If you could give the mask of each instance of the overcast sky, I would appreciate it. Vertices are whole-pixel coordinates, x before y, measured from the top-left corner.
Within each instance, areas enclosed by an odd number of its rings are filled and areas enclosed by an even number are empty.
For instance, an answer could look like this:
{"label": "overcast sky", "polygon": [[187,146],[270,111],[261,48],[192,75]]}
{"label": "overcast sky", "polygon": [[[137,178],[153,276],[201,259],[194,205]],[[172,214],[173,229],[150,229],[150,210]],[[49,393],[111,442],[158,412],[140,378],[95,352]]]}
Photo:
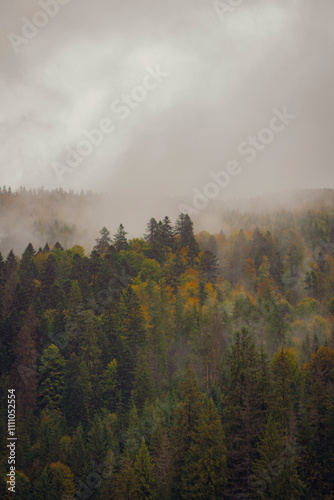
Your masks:
{"label": "overcast sky", "polygon": [[[213,0],[68,0],[63,0],[55,17],[36,15],[47,0],[1,0],[1,8],[0,155],[1,171],[0,183],[16,189],[20,186],[108,191],[117,209],[131,211],[140,206],[144,216],[163,213],[162,200],[168,198],[190,201],[195,187],[201,191],[210,179],[209,172],[222,170],[230,160],[238,161],[243,170],[218,194],[222,197],[246,196],[295,187],[334,187],[333,164],[334,98],[333,43],[334,1],[330,0],[246,0],[218,15]],[[62,183],[52,167],[53,161],[64,164],[68,145],[74,148],[85,138],[84,133],[97,127],[107,117],[115,129],[72,171],[64,173]],[[282,111],[284,107],[296,117],[260,151],[251,163],[238,150],[239,145],[269,125],[274,109]],[[148,95],[125,114],[110,107],[135,90],[138,96]],[[26,19],[46,25],[37,29],[37,34],[27,39]],[[158,68],[165,75],[157,85],[147,75]],[[138,90],[145,78],[154,89],[147,91]],[[226,0],[225,5],[237,4],[237,0]]]}

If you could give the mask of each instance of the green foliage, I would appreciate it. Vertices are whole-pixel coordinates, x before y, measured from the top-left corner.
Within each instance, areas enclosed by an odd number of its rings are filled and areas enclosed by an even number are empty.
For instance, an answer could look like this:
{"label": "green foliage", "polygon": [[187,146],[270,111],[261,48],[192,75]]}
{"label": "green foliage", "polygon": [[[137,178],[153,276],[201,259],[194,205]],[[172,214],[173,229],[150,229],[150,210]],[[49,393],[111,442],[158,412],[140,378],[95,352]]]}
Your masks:
{"label": "green foliage", "polygon": [[156,486],[156,481],[154,476],[153,467],[152,461],[146,444],[144,438],[143,438],[139,449],[135,459],[134,466],[135,486],[134,499],[136,500],[153,499]]}
{"label": "green foliage", "polygon": [[[174,228],[169,218],[149,221],[146,237],[128,240],[123,225],[119,226],[112,243],[108,229],[103,228],[89,257],[74,238],[71,227],[57,220],[48,228],[41,222],[50,244],[36,252],[30,243],[19,259],[10,251],[5,262],[0,255],[0,316],[1,414],[5,423],[7,389],[13,386],[17,392],[18,473],[17,484],[19,498],[49,500],[90,494],[91,499],[190,498],[331,498],[334,490],[333,469],[334,434],[333,369],[334,220],[334,208],[264,215],[225,211],[223,217],[229,234],[194,233],[192,221],[187,214],[180,214]],[[5,477],[6,453],[0,455],[1,477]],[[315,235],[322,244],[317,247],[312,240]],[[13,195],[0,192],[0,198]],[[0,496],[5,496],[3,481]]]}
{"label": "green foliage", "polygon": [[41,361],[41,365],[39,371],[39,378],[40,390],[39,397],[42,407],[44,406],[53,409],[59,408],[62,406],[66,372],[66,362],[56,345],[52,344],[44,351]]}
{"label": "green foliage", "polygon": [[293,446],[281,432],[281,426],[275,422],[270,416],[259,442],[257,450],[259,458],[254,461],[253,469],[252,482],[253,497],[258,499],[279,500],[283,498],[291,499],[295,500],[303,498],[304,486],[299,476],[298,469],[298,463],[296,457],[296,453]]}
{"label": "green foliage", "polygon": [[209,399],[202,411],[199,421],[194,429],[193,436],[194,441],[190,450],[191,460],[189,467],[190,482],[189,489],[189,497],[203,499],[218,499],[222,497],[227,478],[227,470],[226,465],[227,451],[225,441],[225,436],[219,415],[212,399]]}

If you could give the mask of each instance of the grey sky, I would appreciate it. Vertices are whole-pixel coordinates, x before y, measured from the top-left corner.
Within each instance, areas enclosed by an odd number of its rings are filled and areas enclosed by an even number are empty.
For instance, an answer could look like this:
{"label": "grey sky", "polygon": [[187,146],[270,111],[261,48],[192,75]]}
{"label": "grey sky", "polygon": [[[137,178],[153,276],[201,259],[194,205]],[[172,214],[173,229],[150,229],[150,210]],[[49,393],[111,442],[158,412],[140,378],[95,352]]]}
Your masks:
{"label": "grey sky", "polygon": [[[334,187],[333,165],[333,88],[334,0],[245,0],[220,20],[211,0],[121,0],[69,0],[28,43],[20,43],[16,54],[7,36],[11,32],[21,36],[24,16],[31,21],[43,2],[31,0],[1,0],[1,73],[0,146],[1,184],[15,188],[19,186],[102,190],[110,193],[111,209],[133,216],[134,207],[142,220],[152,215],[163,216],[169,204],[165,199],[174,199],[170,204],[191,200],[193,188],[203,189],[210,171],[222,170],[229,160],[236,159],[243,165],[243,171],[219,194],[223,197],[245,196],[294,187]],[[102,118],[110,118],[115,127],[114,133],[104,135],[103,144],[92,151],[73,172],[64,174],[61,184],[51,166],[53,161],[64,163],[67,146],[75,147],[84,137],[81,131],[96,128]],[[297,118],[249,164],[237,151],[239,143],[267,126],[275,108],[281,109],[285,106]],[[142,83],[149,67],[154,69],[158,65],[169,74],[123,121],[109,106]]]}

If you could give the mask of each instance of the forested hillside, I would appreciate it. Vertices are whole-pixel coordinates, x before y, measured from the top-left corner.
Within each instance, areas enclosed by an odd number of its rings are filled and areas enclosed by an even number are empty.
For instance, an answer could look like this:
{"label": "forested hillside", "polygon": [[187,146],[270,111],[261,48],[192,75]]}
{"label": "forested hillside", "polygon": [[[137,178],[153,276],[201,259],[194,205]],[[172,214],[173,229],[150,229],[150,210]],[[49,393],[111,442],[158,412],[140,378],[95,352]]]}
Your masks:
{"label": "forested hillside", "polygon": [[17,447],[16,498],[25,500],[84,499],[274,499],[334,499],[334,203],[325,197],[293,210],[278,210],[270,215],[227,211],[224,221],[230,233],[210,234],[204,231],[195,236],[191,217],[181,213],[174,225],[169,218],[149,220],[144,238],[129,238],[122,224],[111,232],[103,226],[90,253],[81,246],[48,240],[39,250],[28,243],[21,256],[12,252],[0,258],[1,412],[1,498],[6,498],[7,450],[7,389],[16,389],[17,415]]}

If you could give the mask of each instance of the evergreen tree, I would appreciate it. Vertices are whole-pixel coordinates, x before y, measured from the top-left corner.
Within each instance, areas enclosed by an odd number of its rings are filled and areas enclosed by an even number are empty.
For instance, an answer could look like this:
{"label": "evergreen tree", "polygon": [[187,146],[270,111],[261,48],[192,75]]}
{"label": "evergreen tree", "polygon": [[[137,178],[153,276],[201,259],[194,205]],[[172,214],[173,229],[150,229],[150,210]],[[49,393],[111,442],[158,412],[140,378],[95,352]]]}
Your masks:
{"label": "evergreen tree", "polygon": [[123,460],[119,471],[116,477],[116,494],[115,498],[122,500],[136,500],[136,488],[137,486],[133,460],[129,454],[125,453],[123,456]]}
{"label": "evergreen tree", "polygon": [[112,412],[116,410],[120,397],[120,391],[119,387],[120,385],[118,371],[118,364],[115,358],[107,366],[103,373],[100,385],[101,398],[101,402],[103,406]]}
{"label": "evergreen tree", "polygon": [[89,420],[90,408],[90,404],[92,396],[92,387],[87,366],[84,361],[80,360],[73,352],[68,361],[64,395],[64,414],[65,412],[67,422],[70,428],[76,428],[79,423],[82,422],[82,424],[87,426]]}
{"label": "evergreen tree", "polygon": [[174,251],[175,249],[174,229],[173,228],[172,223],[168,216],[165,216],[162,222],[162,238],[165,246],[167,246],[170,250]]}
{"label": "evergreen tree", "polygon": [[192,456],[191,451],[194,444],[194,433],[199,420],[202,407],[202,398],[194,374],[189,367],[185,373],[185,378],[181,385],[180,392],[180,401],[174,412],[174,423],[172,431],[172,449],[173,471],[172,494],[174,498],[187,499],[192,479],[189,468],[192,462]]}
{"label": "evergreen tree", "polygon": [[70,460],[70,465],[71,469],[76,476],[82,477],[87,467],[87,452],[85,444],[83,428],[81,423],[77,426],[72,442]]}
{"label": "evergreen tree", "polygon": [[252,484],[253,496],[258,499],[279,500],[283,498],[294,500],[304,498],[303,494],[304,486],[299,476],[297,457],[293,446],[282,433],[280,424],[276,424],[273,418],[270,416],[258,445],[258,450],[259,458],[254,461],[253,469]]}
{"label": "evergreen tree", "polygon": [[271,399],[270,412],[274,415],[275,419],[281,426],[283,433],[292,439],[295,428],[295,408],[297,404],[297,392],[298,380],[300,376],[300,372],[292,350],[282,348],[275,355],[271,363],[271,367],[273,376],[273,394]]}
{"label": "evergreen tree", "polygon": [[123,224],[120,224],[114,237],[113,244],[118,253],[122,250],[127,250],[128,248],[128,242],[126,236],[128,234],[125,230]]}
{"label": "evergreen tree", "polygon": [[179,244],[180,248],[188,247],[189,251],[190,257],[193,258],[199,254],[199,248],[194,235],[193,230],[193,223],[190,218],[188,214],[181,213],[177,220],[176,225],[175,233],[179,236]]}
{"label": "evergreen tree", "polygon": [[60,442],[62,434],[62,426],[63,424],[62,417],[59,410],[51,410],[46,408],[42,411],[38,430],[39,456],[42,464],[49,464],[60,459]]}
{"label": "evergreen tree", "polygon": [[41,365],[39,371],[39,398],[41,407],[47,407],[51,409],[62,408],[63,394],[65,382],[66,368],[66,362],[64,358],[61,354],[57,346],[51,344],[44,352],[41,359]]}
{"label": "evergreen tree", "polygon": [[223,426],[226,431],[226,438],[228,450],[228,462],[229,478],[227,492],[228,496],[234,498],[238,495],[244,495],[245,498],[250,495],[249,485],[252,463],[256,453],[257,439],[262,429],[263,422],[262,401],[262,388],[260,372],[260,358],[253,339],[245,328],[243,329],[235,334],[234,342],[227,360],[226,371],[222,388],[224,399]]}
{"label": "evergreen tree", "polygon": [[144,406],[145,402],[150,402],[153,400],[154,392],[154,383],[152,373],[149,366],[147,356],[145,353],[141,352],[138,356],[134,372],[134,378],[133,391],[132,395],[137,407],[140,411]]}
{"label": "evergreen tree", "polygon": [[20,407],[23,411],[23,415],[27,413],[28,409],[33,409],[36,401],[36,389],[37,385],[36,376],[36,357],[37,353],[36,348],[36,339],[37,319],[34,311],[32,307],[29,307],[24,319],[22,326],[17,337],[15,352],[15,359],[13,377],[17,393],[17,397],[20,402]]}
{"label": "evergreen tree", "polygon": [[12,311],[14,303],[15,296],[15,292],[18,280],[18,262],[12,250],[8,254],[6,261],[3,271],[4,289],[4,294],[2,298],[2,312],[4,316],[9,315]]}
{"label": "evergreen tree", "polygon": [[147,223],[146,233],[144,237],[146,242],[150,244],[153,242],[157,235],[158,229],[158,224],[155,218],[151,218],[148,224]]}
{"label": "evergreen tree", "polygon": [[96,240],[96,245],[94,246],[94,250],[100,255],[101,255],[107,252],[111,244],[110,232],[109,232],[105,226],[101,229],[100,234],[100,235]]}
{"label": "evergreen tree", "polygon": [[139,500],[147,500],[155,498],[156,483],[156,479],[155,479],[152,461],[144,438],[142,438],[141,445],[136,456],[134,464],[135,486],[135,492],[134,499]]}
{"label": "evergreen tree", "polygon": [[171,453],[170,441],[166,429],[166,422],[158,422],[154,434],[153,439],[154,459],[156,475],[158,479],[158,490],[157,495],[165,499],[170,498],[170,493]]}
{"label": "evergreen tree", "polygon": [[44,253],[49,253],[51,251],[49,246],[48,242],[47,242],[44,247],[42,251]]}
{"label": "evergreen tree", "polygon": [[225,442],[225,437],[220,418],[213,400],[209,399],[202,411],[201,416],[193,432],[193,443],[190,451],[192,462],[189,467],[190,469],[190,480],[188,488],[189,494],[188,498],[209,499],[215,500],[223,497],[224,488],[227,477],[226,462],[227,452]]}
{"label": "evergreen tree", "polygon": [[57,241],[54,246],[54,249],[61,251],[64,251],[64,249],[62,245]]}
{"label": "evergreen tree", "polygon": [[110,436],[108,436],[105,428],[99,416],[95,415],[92,425],[88,435],[88,452],[91,459],[94,463],[101,464],[107,456],[108,449],[111,443],[109,441]]}

